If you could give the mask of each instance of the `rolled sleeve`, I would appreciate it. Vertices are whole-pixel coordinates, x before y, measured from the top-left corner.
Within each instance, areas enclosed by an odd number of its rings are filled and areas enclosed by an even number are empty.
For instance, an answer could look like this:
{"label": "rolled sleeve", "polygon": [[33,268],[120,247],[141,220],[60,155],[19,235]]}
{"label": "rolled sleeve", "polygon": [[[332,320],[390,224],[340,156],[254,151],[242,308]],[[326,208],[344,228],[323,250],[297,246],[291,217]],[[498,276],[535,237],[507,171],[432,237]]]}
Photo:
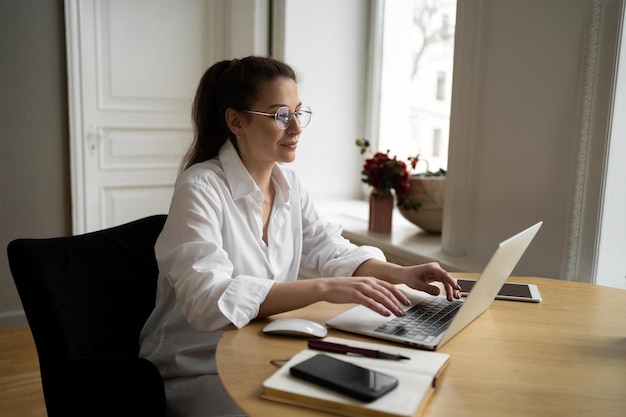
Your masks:
{"label": "rolled sleeve", "polygon": [[231,282],[218,300],[218,306],[222,314],[234,325],[238,328],[242,328],[258,315],[259,308],[261,304],[265,299],[271,288],[275,283],[274,281],[248,276],[238,276]]}

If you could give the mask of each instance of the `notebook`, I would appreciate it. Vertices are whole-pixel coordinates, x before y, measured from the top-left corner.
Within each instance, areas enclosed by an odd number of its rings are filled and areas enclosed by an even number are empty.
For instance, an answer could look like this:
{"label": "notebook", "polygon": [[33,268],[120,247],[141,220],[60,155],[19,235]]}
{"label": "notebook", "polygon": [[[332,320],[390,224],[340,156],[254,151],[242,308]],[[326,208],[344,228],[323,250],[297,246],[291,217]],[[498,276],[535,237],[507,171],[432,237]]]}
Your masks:
{"label": "notebook", "polygon": [[[408,317],[413,310],[418,317],[414,319],[385,317],[361,305],[352,308],[326,321],[327,326],[340,330],[397,342],[428,350],[435,350],[443,345],[484,312],[491,304],[502,286],[513,270],[542,225],[542,221],[523,231],[501,242],[479,278],[476,284],[464,301],[456,300],[449,302],[442,296],[435,297],[420,291],[410,290],[407,293],[414,306],[405,308]],[[424,336],[424,329],[433,333]]]}
{"label": "notebook", "polygon": [[440,376],[449,362],[449,355],[441,352],[429,352],[403,347],[387,347],[377,343],[365,342],[330,337],[323,340],[335,343],[346,344],[356,347],[384,351],[409,357],[409,360],[386,360],[357,355],[327,354],[340,360],[352,363],[365,368],[378,371],[396,377],[399,382],[397,388],[372,402],[362,402],[336,392],[296,378],[290,375],[291,367],[321,352],[316,350],[308,349],[299,352],[267,379],[263,383],[261,394],[262,398],[353,417],[363,416],[368,417],[410,417],[421,414],[427,405],[431,396],[435,390]]}

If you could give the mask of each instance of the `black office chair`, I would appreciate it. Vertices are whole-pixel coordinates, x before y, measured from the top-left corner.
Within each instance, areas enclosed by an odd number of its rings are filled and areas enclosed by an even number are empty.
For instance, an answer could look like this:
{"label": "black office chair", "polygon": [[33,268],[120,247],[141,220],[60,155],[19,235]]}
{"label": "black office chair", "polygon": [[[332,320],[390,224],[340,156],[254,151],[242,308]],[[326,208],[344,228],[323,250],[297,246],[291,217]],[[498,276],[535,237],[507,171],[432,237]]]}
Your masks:
{"label": "black office chair", "polygon": [[40,365],[42,384],[48,416],[165,416],[165,399],[163,381],[156,367],[150,362],[138,356],[140,330],[154,307],[158,270],[154,254],[154,244],[164,225],[166,215],[155,215],[112,228],[76,236],[44,239],[16,239],[8,244],[9,265],[35,341]]}

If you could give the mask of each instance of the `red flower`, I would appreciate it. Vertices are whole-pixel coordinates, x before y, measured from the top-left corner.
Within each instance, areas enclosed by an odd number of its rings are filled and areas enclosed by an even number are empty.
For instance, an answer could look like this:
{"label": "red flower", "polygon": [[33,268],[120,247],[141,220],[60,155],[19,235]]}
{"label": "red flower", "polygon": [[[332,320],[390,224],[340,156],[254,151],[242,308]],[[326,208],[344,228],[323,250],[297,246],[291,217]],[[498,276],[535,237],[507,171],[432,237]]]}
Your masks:
{"label": "red flower", "polygon": [[[389,149],[386,153],[378,152],[371,158],[366,159],[362,171],[362,182],[370,185],[376,189],[380,194],[389,194],[392,188],[397,196],[397,205],[407,209],[417,210],[421,204],[413,197],[409,194],[409,176],[407,165],[403,162],[396,159],[397,157],[389,158]],[[366,139],[356,139],[356,144],[360,149],[361,154],[368,152],[370,148],[370,142]],[[424,160],[427,166],[426,172],[423,176],[446,176],[446,171],[441,169],[435,173],[428,171],[428,163]],[[414,170],[419,160],[419,155],[408,158],[411,169]]]}
{"label": "red flower", "polygon": [[409,176],[406,164],[402,161],[396,159],[396,157],[390,158],[388,150],[386,153],[378,152],[371,158],[366,159],[362,172],[363,177],[362,181],[372,186],[381,193],[385,193],[390,192],[392,188],[398,198],[398,205],[402,205],[408,192],[409,186]]}

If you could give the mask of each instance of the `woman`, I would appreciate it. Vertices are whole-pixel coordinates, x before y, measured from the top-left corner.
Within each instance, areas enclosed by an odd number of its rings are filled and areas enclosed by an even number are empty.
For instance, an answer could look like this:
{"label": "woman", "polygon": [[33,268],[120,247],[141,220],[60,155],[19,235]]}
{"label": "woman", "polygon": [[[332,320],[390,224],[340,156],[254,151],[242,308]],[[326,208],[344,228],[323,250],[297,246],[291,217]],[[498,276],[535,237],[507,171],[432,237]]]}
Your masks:
{"label": "woman", "polygon": [[[299,308],[322,300],[334,303],[360,303],[383,315],[404,315],[402,307],[410,302],[393,284],[398,282],[437,295],[440,290],[429,282],[442,281],[449,299],[459,298],[459,288],[453,278],[435,263],[409,267],[401,267],[387,262],[379,248],[355,246],[341,236],[341,230],[321,218],[293,172],[280,164],[293,161],[302,129],[308,124],[312,112],[299,101],[295,72],[288,65],[269,58],[249,57],[240,60],[222,61],[209,68],[200,81],[193,107],[195,138],[187,154],[176,185],[167,221],[154,249],[160,270],[155,308],[144,327],[141,337],[141,355],[156,364],[164,379],[169,414],[178,416],[243,415],[226,393],[218,377],[215,362],[215,350],[221,329],[231,324],[241,328],[253,319]],[[297,280],[300,265],[330,278]]]}

